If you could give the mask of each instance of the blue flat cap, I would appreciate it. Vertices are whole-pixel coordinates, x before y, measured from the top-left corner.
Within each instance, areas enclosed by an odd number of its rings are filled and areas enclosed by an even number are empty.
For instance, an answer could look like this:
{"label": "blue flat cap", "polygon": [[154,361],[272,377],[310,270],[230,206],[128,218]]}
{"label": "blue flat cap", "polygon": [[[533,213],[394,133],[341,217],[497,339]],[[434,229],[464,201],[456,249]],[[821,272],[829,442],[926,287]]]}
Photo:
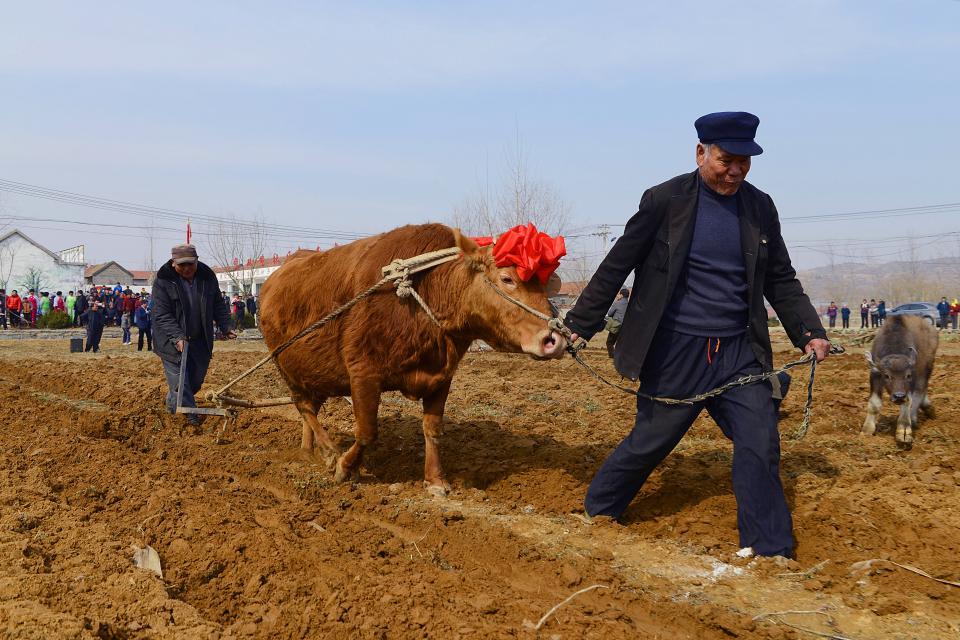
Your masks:
{"label": "blue flat cap", "polygon": [[763,150],[754,140],[759,121],[758,116],[745,112],[718,112],[702,116],[695,121],[695,126],[700,142],[706,144],[716,144],[729,153],[737,155],[753,156],[762,154]]}

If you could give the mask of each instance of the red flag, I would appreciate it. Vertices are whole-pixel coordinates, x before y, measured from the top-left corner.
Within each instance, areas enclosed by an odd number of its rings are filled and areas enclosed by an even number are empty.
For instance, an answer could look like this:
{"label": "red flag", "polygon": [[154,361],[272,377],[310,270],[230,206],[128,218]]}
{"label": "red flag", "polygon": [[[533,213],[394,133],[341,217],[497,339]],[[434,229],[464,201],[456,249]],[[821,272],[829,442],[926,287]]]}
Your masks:
{"label": "red flag", "polygon": [[190,221],[189,223],[189,219],[187,223],[186,236],[186,244],[190,244],[192,235]]}

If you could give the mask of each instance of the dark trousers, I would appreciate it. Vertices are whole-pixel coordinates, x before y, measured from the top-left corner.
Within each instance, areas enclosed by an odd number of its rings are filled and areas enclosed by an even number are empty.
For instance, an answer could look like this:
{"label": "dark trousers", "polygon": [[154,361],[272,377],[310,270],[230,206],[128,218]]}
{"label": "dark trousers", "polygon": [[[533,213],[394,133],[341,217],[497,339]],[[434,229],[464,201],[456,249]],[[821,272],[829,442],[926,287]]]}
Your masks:
{"label": "dark trousers", "polygon": [[871,314],[871,328],[875,328],[879,326],[879,315],[877,314]]}
{"label": "dark trousers", "polygon": [[868,326],[868,314],[866,313],[861,313],[861,328],[867,328]]}
{"label": "dark trousers", "polygon": [[829,328],[834,328],[836,323],[836,316],[828,316],[829,324]]}
{"label": "dark trousers", "polygon": [[[202,341],[191,343],[188,354],[182,398],[182,406],[189,407],[196,407],[195,396],[199,391],[204,381],[211,357]],[[166,396],[166,407],[171,414],[176,412],[176,397],[180,374],[180,361],[172,362],[162,357],[162,364],[168,387],[168,392]]]}
{"label": "dark trousers", "polygon": [[1,324],[3,329],[7,329],[8,328],[7,321],[7,317],[5,313],[0,313],[0,326]]}
{"label": "dark trousers", "polygon": [[846,329],[850,327],[850,322],[849,317],[843,317],[842,320],[842,328]]}
{"label": "dark trousers", "polygon": [[619,332],[609,332],[606,339],[606,347],[609,357],[613,358],[615,345],[618,338]]}
{"label": "dark trousers", "polygon": [[949,327],[947,327],[948,321],[948,315],[945,315],[941,314],[940,317],[940,329],[945,329]]}
{"label": "dark trousers", "polygon": [[146,337],[147,346],[147,350],[150,351],[152,350],[152,335],[150,329],[145,329],[138,327],[138,351],[142,351],[144,343],[144,337]]}
{"label": "dark trousers", "polygon": [[[733,444],[732,481],[737,503],[740,547],[751,547],[760,555],[791,555],[793,549],[792,522],[779,475],[780,450],[776,416],[769,382],[764,382],[733,389],[721,395],[693,405],[668,405],[638,397],[635,427],[604,462],[588,488],[585,505],[588,514],[620,517],[653,470],[675,447],[703,409],[707,410]],[[745,335],[728,338],[710,339],[659,330],[641,373],[641,391],[652,395],[687,397],[707,391],[742,375],[762,371]]]}
{"label": "dark trousers", "polygon": [[87,342],[84,351],[87,352],[91,351],[95,352],[99,352],[99,346],[104,328],[100,327],[95,329],[88,326],[87,331]]}

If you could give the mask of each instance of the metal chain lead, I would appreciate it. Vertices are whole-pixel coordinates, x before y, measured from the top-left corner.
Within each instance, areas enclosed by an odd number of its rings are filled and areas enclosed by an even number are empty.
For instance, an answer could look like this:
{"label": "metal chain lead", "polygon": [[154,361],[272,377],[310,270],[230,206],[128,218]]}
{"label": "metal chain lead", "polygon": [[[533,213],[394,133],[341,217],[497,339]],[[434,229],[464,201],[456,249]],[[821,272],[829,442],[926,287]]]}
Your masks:
{"label": "metal chain lead", "polygon": [[[594,378],[607,385],[623,392],[667,405],[693,405],[719,395],[731,389],[757,383],[771,378],[807,362],[811,363],[803,421],[793,435],[794,439],[802,439],[808,431],[812,413],[813,395],[813,386],[815,377],[816,361],[814,354],[806,354],[802,358],[788,363],[779,368],[764,373],[744,375],[723,385],[697,395],[681,399],[650,395],[635,389],[617,384],[607,379],[584,360],[580,352],[587,343],[583,342],[578,345],[568,347],[568,351],[577,363],[586,369]],[[831,345],[830,353],[835,355],[844,354],[844,348],[838,345]]]}

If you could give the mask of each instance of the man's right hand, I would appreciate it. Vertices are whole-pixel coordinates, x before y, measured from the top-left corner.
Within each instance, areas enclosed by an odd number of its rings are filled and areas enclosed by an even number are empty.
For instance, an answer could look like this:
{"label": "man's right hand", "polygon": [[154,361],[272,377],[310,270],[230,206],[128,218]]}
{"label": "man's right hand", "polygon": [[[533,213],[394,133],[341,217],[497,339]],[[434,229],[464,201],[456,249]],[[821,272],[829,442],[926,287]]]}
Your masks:
{"label": "man's right hand", "polygon": [[183,352],[184,342],[182,339],[181,340],[177,340],[175,344],[177,351],[181,353]]}

